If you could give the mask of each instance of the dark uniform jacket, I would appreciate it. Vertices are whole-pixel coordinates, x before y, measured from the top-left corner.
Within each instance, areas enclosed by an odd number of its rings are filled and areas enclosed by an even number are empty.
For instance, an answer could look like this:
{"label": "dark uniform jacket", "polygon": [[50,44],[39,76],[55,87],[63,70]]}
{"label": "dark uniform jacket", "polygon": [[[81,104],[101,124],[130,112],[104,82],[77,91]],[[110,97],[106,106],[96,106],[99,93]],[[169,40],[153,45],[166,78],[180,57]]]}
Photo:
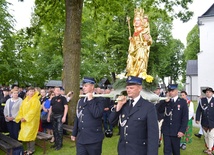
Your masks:
{"label": "dark uniform jacket", "polygon": [[112,113],[111,113],[109,118],[109,122],[114,125],[118,120],[119,117],[120,131],[120,137],[118,145],[118,151],[119,155],[158,155],[158,131],[158,127],[156,110],[154,104],[151,103],[141,97],[140,97],[139,101],[136,104],[131,110],[129,113],[129,101],[123,106],[119,112],[115,112],[112,108]]}
{"label": "dark uniform jacket", "polygon": [[84,102],[85,98],[81,98],[78,103],[77,108],[77,115],[75,119],[73,133],[72,131],[72,136],[75,136],[78,143],[83,144],[90,144],[100,142],[103,140],[104,136],[104,134],[102,128],[102,118],[104,110],[104,106],[103,99],[101,98],[93,98],[92,100]]}
{"label": "dark uniform jacket", "polygon": [[198,107],[196,113],[196,121],[200,121],[200,116],[201,118],[201,125],[204,127],[210,128],[214,128],[214,98],[213,96],[209,103],[208,102],[207,98],[202,98],[198,105]]}
{"label": "dark uniform jacket", "polygon": [[10,97],[8,94],[7,96],[0,98],[0,132],[8,132],[8,131],[5,119],[3,111],[4,111],[5,104],[6,102]]}
{"label": "dark uniform jacket", "polygon": [[[177,137],[178,132],[180,132],[185,133],[186,131],[187,126],[188,122],[188,107],[186,102],[187,101],[181,98],[179,96],[175,103],[171,102],[173,101],[165,102],[167,101],[162,102],[159,108],[159,112],[164,112],[164,120],[162,126],[162,133],[169,136],[175,136]],[[173,114],[169,116],[168,116],[171,112]]]}

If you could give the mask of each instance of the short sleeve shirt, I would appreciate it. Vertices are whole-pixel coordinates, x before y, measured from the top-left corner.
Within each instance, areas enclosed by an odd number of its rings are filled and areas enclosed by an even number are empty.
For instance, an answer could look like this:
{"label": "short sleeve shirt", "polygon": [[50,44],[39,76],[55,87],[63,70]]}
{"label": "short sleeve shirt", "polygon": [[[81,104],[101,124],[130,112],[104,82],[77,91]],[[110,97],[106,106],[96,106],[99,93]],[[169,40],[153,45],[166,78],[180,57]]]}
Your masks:
{"label": "short sleeve shirt", "polygon": [[62,114],[63,116],[64,112],[64,105],[68,105],[66,98],[64,96],[58,95],[60,96],[56,96],[52,98],[51,102],[52,110],[53,114]]}

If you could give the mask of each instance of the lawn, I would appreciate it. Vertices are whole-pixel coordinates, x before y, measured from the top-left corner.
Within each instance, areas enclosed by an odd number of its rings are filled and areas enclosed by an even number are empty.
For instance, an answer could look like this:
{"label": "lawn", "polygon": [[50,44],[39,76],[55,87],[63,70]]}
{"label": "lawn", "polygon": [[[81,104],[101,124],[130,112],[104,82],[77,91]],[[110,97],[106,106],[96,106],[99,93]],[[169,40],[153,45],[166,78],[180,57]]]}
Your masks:
{"label": "lawn", "polygon": [[[204,142],[203,137],[200,139],[196,137],[193,134],[193,141],[192,143],[187,145],[187,149],[185,150],[181,150],[181,155],[203,155],[205,154],[201,151],[204,149]],[[70,141],[71,140],[65,137],[64,136],[64,141],[63,143],[64,145],[62,149],[58,151],[56,151],[52,149],[50,149],[51,143],[48,143],[47,155],[74,155],[76,154],[75,147],[74,148],[75,143]],[[103,151],[102,155],[117,155],[117,144],[119,136],[117,134],[117,129],[115,129],[114,134],[115,135],[111,138],[105,138],[103,142]],[[34,155],[41,155],[43,154],[43,150],[40,147],[36,146],[36,153],[35,151]],[[162,145],[159,149],[159,155],[163,155],[163,150]],[[197,133],[199,129],[198,128],[194,128],[193,131],[193,133]],[[6,153],[4,153],[0,151],[0,155],[4,155]]]}

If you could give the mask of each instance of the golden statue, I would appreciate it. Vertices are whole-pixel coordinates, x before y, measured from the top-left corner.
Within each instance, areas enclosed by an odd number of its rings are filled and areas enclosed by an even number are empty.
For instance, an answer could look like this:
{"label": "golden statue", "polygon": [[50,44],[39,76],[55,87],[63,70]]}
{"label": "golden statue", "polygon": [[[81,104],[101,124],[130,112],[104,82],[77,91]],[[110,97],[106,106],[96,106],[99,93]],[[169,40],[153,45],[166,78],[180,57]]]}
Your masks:
{"label": "golden statue", "polygon": [[132,37],[130,36],[129,38],[130,42],[128,51],[128,55],[126,71],[126,75],[129,76],[135,76],[140,77],[144,79],[147,78],[147,68],[149,56],[150,48],[151,43],[152,45],[152,39],[150,33],[150,28],[148,18],[148,16],[144,15],[144,10],[140,8],[141,9],[136,8],[138,9],[135,9],[135,14],[133,22],[134,30],[133,36]]}

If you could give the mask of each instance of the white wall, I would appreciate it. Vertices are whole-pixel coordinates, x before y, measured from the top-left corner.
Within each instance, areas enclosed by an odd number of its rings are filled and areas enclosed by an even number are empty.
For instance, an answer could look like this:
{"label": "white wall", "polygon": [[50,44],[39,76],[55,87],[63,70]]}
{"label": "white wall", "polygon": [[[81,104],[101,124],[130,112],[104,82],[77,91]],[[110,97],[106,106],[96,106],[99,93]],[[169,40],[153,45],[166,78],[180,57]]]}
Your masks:
{"label": "white wall", "polygon": [[198,76],[190,76],[192,77],[187,76],[186,79],[186,91],[188,95],[197,96],[198,96]]}
{"label": "white wall", "polygon": [[198,95],[202,94],[201,93],[201,87],[206,87],[208,86],[214,88],[214,29],[213,31],[214,25],[214,17],[208,17],[204,18],[199,18],[199,23],[203,25],[200,25],[199,27],[200,39],[200,52],[198,55]]}

